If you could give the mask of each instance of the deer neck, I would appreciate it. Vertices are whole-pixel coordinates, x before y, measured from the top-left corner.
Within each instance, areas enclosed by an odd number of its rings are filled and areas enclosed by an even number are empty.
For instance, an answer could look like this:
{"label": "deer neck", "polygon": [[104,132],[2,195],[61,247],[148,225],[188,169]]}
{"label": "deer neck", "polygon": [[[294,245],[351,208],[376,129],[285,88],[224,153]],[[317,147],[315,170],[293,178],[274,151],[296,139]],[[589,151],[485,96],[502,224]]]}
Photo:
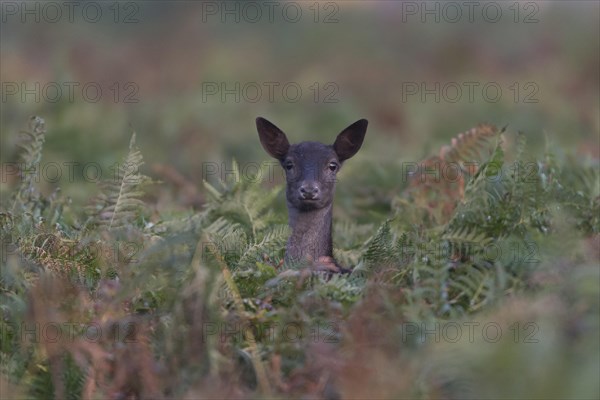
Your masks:
{"label": "deer neck", "polygon": [[326,256],[332,257],[332,204],[320,209],[307,211],[301,211],[288,205],[289,225],[292,230],[292,232],[287,244],[286,261],[301,262],[309,258],[317,261],[319,257]]}

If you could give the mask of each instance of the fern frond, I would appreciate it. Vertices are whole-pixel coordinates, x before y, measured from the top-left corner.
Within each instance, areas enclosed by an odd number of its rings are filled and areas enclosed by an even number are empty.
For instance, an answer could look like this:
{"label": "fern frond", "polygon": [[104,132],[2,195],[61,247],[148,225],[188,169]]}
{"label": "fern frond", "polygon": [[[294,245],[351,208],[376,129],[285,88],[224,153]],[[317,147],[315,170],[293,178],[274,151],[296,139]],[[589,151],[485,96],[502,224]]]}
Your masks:
{"label": "fern frond", "polygon": [[115,166],[113,170],[114,174],[113,179],[101,183],[101,193],[95,200],[92,209],[95,220],[98,224],[105,227],[109,230],[113,230],[122,228],[133,225],[135,221],[141,214],[144,207],[144,203],[141,199],[144,193],[142,187],[151,180],[140,172],[140,167],[144,164],[142,154],[135,144],[136,135],[134,131],[131,137],[128,154],[123,164]]}
{"label": "fern frond", "polygon": [[371,269],[377,264],[388,263],[395,259],[395,251],[394,253],[395,245],[394,240],[395,238],[390,225],[392,220],[388,219],[381,225],[371,239],[366,244],[366,249],[363,256],[366,266]]}
{"label": "fern frond", "polygon": [[484,246],[488,244],[493,241],[493,238],[488,237],[485,232],[479,232],[466,226],[461,226],[456,229],[448,232],[443,235],[442,239],[455,244],[471,245]]}
{"label": "fern frond", "polygon": [[[419,163],[417,170],[410,174],[409,185],[405,192],[408,198],[412,208],[426,211],[428,217],[438,223],[443,223],[447,222],[458,203],[466,197],[465,188],[466,182],[483,168],[482,160],[485,159],[486,151],[495,154],[501,142],[496,141],[496,147],[492,147],[493,140],[503,133],[504,129],[499,131],[495,126],[488,124],[481,124],[468,131],[460,134],[451,140],[451,145],[446,145],[441,148],[439,154],[425,159]],[[497,165],[494,159],[493,166]]]}
{"label": "fern frond", "polygon": [[285,244],[289,235],[289,227],[285,225],[278,225],[269,230],[260,241],[250,243],[242,253],[237,267],[243,267],[246,265],[253,265],[262,258],[263,254],[271,255],[281,251],[285,248]]}
{"label": "fern frond", "polygon": [[248,217],[252,232],[253,238],[256,238],[258,231],[265,229],[271,221],[267,218],[261,218],[269,212],[272,203],[280,192],[280,187],[276,187],[268,191],[264,190],[250,190],[247,192],[247,196],[243,196],[241,200],[244,210]]}
{"label": "fern frond", "polygon": [[[218,249],[208,249],[214,257],[222,272],[222,275],[226,285],[233,297],[234,304],[236,311],[240,317],[245,316],[245,311],[244,302],[240,294],[240,292],[234,280],[230,269]],[[263,362],[260,358],[260,354],[257,346],[257,342],[253,333],[248,331],[248,343],[251,353],[251,359],[252,365],[257,376],[258,383],[262,393],[268,394],[271,392],[271,388]]]}
{"label": "fern frond", "polygon": [[489,148],[490,142],[498,133],[498,128],[492,125],[483,123],[451,139],[451,145],[443,146],[440,150],[439,158],[447,162],[460,162],[481,160],[482,156],[482,152],[487,148]]}
{"label": "fern frond", "polygon": [[34,186],[34,182],[40,171],[40,164],[46,132],[45,122],[43,118],[36,116],[32,116],[29,121],[28,130],[20,132],[24,136],[24,140],[18,145],[21,150],[19,157],[20,158],[21,180],[19,185],[14,193],[13,202],[13,211],[21,213],[26,212],[33,214],[36,218],[40,216],[35,212],[36,206],[39,202],[39,195]]}
{"label": "fern frond", "polygon": [[518,160],[522,160],[527,144],[527,139],[526,135],[522,132],[519,131],[517,134],[516,147],[515,152],[516,150],[516,153],[515,158]]}
{"label": "fern frond", "polygon": [[496,280],[492,271],[475,268],[470,268],[468,272],[457,277],[449,282],[450,286],[459,292],[453,297],[457,299],[464,296],[468,301],[469,312],[475,311],[479,309],[495,299],[497,295],[496,286]]}
{"label": "fern frond", "polygon": [[[219,179],[218,183],[221,189],[208,182],[203,183],[209,195],[209,202],[204,212],[212,219],[223,217],[243,227],[252,240],[258,240],[259,233],[275,222],[271,212],[273,202],[281,190],[280,186],[267,190],[261,187],[260,182],[253,181],[240,174],[238,166],[234,159],[232,168],[234,180],[225,182]],[[267,166],[263,164],[263,169]]]}
{"label": "fern frond", "polygon": [[333,226],[333,235],[335,242],[334,247],[338,248],[355,249],[360,247],[368,240],[374,229],[373,224],[359,224],[349,219],[345,219],[340,221],[334,221]]}

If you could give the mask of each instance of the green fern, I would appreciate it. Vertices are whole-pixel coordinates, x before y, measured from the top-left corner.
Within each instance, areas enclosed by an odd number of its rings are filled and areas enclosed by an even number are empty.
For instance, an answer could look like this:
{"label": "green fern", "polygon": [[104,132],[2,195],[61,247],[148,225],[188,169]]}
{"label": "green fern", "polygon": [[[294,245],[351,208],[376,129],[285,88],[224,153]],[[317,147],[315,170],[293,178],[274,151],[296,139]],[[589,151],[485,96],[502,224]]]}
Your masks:
{"label": "green fern", "polygon": [[392,232],[391,227],[391,221],[393,220],[388,219],[381,225],[373,236],[365,245],[366,249],[363,255],[363,259],[368,270],[373,270],[378,265],[383,264],[387,264],[396,260],[396,255],[394,254],[395,236]]}
{"label": "green fern", "polygon": [[35,187],[34,183],[39,176],[40,170],[40,164],[46,133],[45,120],[37,116],[32,116],[29,121],[29,129],[21,132],[25,138],[19,145],[21,150],[20,155],[20,183],[14,192],[13,199],[12,212],[18,215],[22,213],[26,213],[33,218],[34,223],[39,223],[41,216],[41,205],[40,196]]}
{"label": "green fern", "polygon": [[[19,323],[26,320],[30,289],[37,283],[42,269],[57,279],[76,280],[76,296],[85,312],[84,321],[144,317],[151,329],[148,338],[166,382],[163,393],[176,397],[197,397],[205,394],[193,390],[218,378],[241,396],[269,397],[272,384],[275,397],[317,397],[340,381],[360,363],[382,363],[394,380],[400,370],[412,379],[393,394],[426,397],[482,397],[481,387],[493,387],[493,377],[479,379],[469,360],[516,370],[531,354],[544,353],[546,347],[497,344],[497,359],[489,359],[491,346],[480,347],[468,341],[466,329],[460,342],[449,344],[432,340],[397,340],[410,321],[421,329],[463,321],[478,322],[492,315],[500,322],[530,320],[542,323],[541,314],[561,331],[539,330],[544,340],[553,335],[557,361],[566,354],[584,354],[588,357],[555,371],[563,375],[583,376],[597,354],[592,331],[598,327],[598,270],[591,256],[598,226],[600,183],[597,163],[557,159],[550,151],[540,160],[528,160],[526,135],[519,134],[512,166],[506,160],[513,156],[492,129],[457,137],[445,162],[477,157],[483,162],[475,173],[465,175],[466,187],[442,220],[420,218],[408,198],[396,214],[381,216],[364,212],[367,223],[337,218],[333,229],[335,258],[346,266],[355,266],[353,274],[326,276],[300,270],[279,271],[289,231],[278,198],[282,188],[267,189],[242,177],[235,162],[232,180],[204,183],[208,198],[204,209],[174,215],[163,214],[152,229],[126,231],[133,239],[142,236],[144,247],[136,256],[138,264],[121,274],[103,274],[102,256],[85,250],[88,244],[120,236],[125,226],[142,227],[142,184],[146,178],[136,173],[143,161],[132,137],[126,168],[119,170],[92,214],[98,225],[76,226],[64,214],[61,199],[38,195],[33,181],[24,182],[14,195],[16,209],[0,212],[1,233],[11,246],[0,270],[0,373],[29,397],[50,398],[53,392],[47,355],[20,340]],[[59,373],[66,385],[66,398],[80,398],[83,374],[69,358]],[[42,139],[36,138],[34,126],[22,165],[40,163]],[[124,361],[116,350],[128,349],[128,342],[106,343],[112,366]],[[101,276],[117,282],[120,289],[104,292],[96,283]],[[64,301],[60,292],[53,308],[41,309],[50,316],[64,305],[70,311],[72,301]],[[240,383],[240,374],[248,372],[257,392]],[[98,370],[108,388],[114,379],[109,370]],[[313,333],[319,331],[334,342],[315,343]],[[59,275],[53,265],[82,271]],[[40,218],[34,219],[17,214],[27,208]],[[515,361],[505,350],[526,352]],[[485,252],[487,247],[503,251],[496,258]],[[59,250],[74,245],[74,257]],[[460,355],[442,353],[451,348],[460,349]],[[218,333],[206,336],[205,328],[216,328]],[[105,395],[99,386],[93,394],[96,398]],[[109,312],[97,312],[105,306],[116,307]],[[503,335],[510,339],[513,331],[507,328]],[[377,388],[388,389],[385,383],[377,382]],[[292,341],[286,334],[299,333]],[[546,260],[557,257],[556,266]],[[241,326],[249,329],[237,336]],[[464,353],[477,353],[470,360]]]}
{"label": "green fern", "polygon": [[143,195],[143,186],[150,182],[149,178],[140,172],[140,167],[144,164],[142,155],[135,143],[136,137],[135,131],[130,139],[129,152],[123,163],[113,167],[113,179],[101,183],[101,193],[94,201],[90,210],[93,214],[93,221],[110,231],[124,228],[129,226],[133,226],[140,217],[144,208]]}
{"label": "green fern", "polygon": [[457,290],[452,296],[454,302],[460,301],[462,297],[467,301],[466,306],[467,311],[472,312],[476,311],[483,307],[500,298],[502,294],[502,285],[499,283],[504,280],[498,280],[493,270],[473,267],[466,273],[460,275],[449,281],[450,288]]}
{"label": "green fern", "polygon": [[[272,207],[274,199],[281,193],[281,187],[276,187],[266,191],[259,183],[248,179],[240,173],[238,165],[234,159],[232,169],[232,179],[225,181],[218,179],[218,188],[206,181],[202,182],[209,195],[209,200],[203,213],[211,220],[222,217],[232,222],[239,223],[254,240],[258,240],[259,232],[278,220],[272,214]],[[269,164],[263,164],[262,169],[266,168]]]}
{"label": "green fern", "polygon": [[282,258],[283,251],[289,235],[289,229],[287,225],[277,225],[268,229],[262,236],[261,240],[254,240],[247,243],[240,256],[239,262],[239,266],[243,267],[247,265],[252,265],[263,258],[263,255],[267,255],[277,264]]}

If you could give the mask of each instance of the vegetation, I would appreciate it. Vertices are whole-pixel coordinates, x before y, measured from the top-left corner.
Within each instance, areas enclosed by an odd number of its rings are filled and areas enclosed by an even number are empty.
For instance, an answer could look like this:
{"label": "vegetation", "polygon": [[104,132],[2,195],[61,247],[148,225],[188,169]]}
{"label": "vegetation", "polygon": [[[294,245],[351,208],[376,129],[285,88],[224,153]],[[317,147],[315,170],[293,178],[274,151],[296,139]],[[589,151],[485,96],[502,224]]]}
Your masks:
{"label": "vegetation", "polygon": [[[386,166],[385,176],[377,171],[377,160],[368,160],[368,167],[344,171],[364,183],[353,190],[341,188],[336,205],[344,210],[334,221],[334,253],[340,264],[353,267],[353,273],[331,277],[282,265],[288,231],[280,186],[252,179],[236,163],[226,180],[205,181],[201,211],[190,209],[156,213],[148,188],[164,185],[147,177],[138,143],[144,136],[132,134],[128,152],[84,207],[73,203],[58,191],[43,195],[33,177],[43,158],[43,144],[52,141],[52,128],[34,116],[22,142],[20,174],[2,203],[1,338],[0,353],[3,396],[47,398],[266,398],[598,398],[600,305],[600,175],[598,164],[559,156],[550,142],[541,157],[528,150],[527,135],[483,124],[455,137],[450,144],[410,169],[399,163]],[[365,187],[370,191],[369,204],[343,202],[343,198],[359,198]],[[389,196],[390,179],[398,189]]]}
{"label": "vegetation", "polygon": [[[600,149],[600,2],[522,1],[470,2],[326,1],[264,1],[2,2],[0,38],[0,399],[266,398],[389,399],[600,399],[600,245],[599,241]],[[339,170],[334,206],[333,247],[336,260],[352,274],[328,276],[282,263],[288,230],[283,170],[261,147],[254,120],[263,115],[288,133],[290,141],[332,143],[339,131],[361,117],[370,120],[362,150]]]}

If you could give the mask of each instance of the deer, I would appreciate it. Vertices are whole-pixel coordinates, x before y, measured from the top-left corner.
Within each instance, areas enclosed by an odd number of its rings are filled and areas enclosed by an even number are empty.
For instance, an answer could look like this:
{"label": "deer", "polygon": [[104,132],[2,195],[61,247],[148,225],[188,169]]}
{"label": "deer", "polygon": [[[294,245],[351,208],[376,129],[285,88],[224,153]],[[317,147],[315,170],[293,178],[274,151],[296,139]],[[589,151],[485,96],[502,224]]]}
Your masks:
{"label": "deer", "polygon": [[265,118],[257,117],[256,124],[261,145],[269,155],[279,161],[285,172],[286,180],[286,200],[288,212],[288,224],[291,229],[291,233],[287,242],[284,261],[288,266],[308,262],[316,270],[331,273],[349,273],[350,270],[339,265],[333,256],[332,227],[333,200],[337,175],[344,162],[354,156],[361,148],[366,132],[368,123],[367,119],[360,119],[340,132],[332,145],[311,141],[306,141],[295,144],[290,144],[284,132]]}

